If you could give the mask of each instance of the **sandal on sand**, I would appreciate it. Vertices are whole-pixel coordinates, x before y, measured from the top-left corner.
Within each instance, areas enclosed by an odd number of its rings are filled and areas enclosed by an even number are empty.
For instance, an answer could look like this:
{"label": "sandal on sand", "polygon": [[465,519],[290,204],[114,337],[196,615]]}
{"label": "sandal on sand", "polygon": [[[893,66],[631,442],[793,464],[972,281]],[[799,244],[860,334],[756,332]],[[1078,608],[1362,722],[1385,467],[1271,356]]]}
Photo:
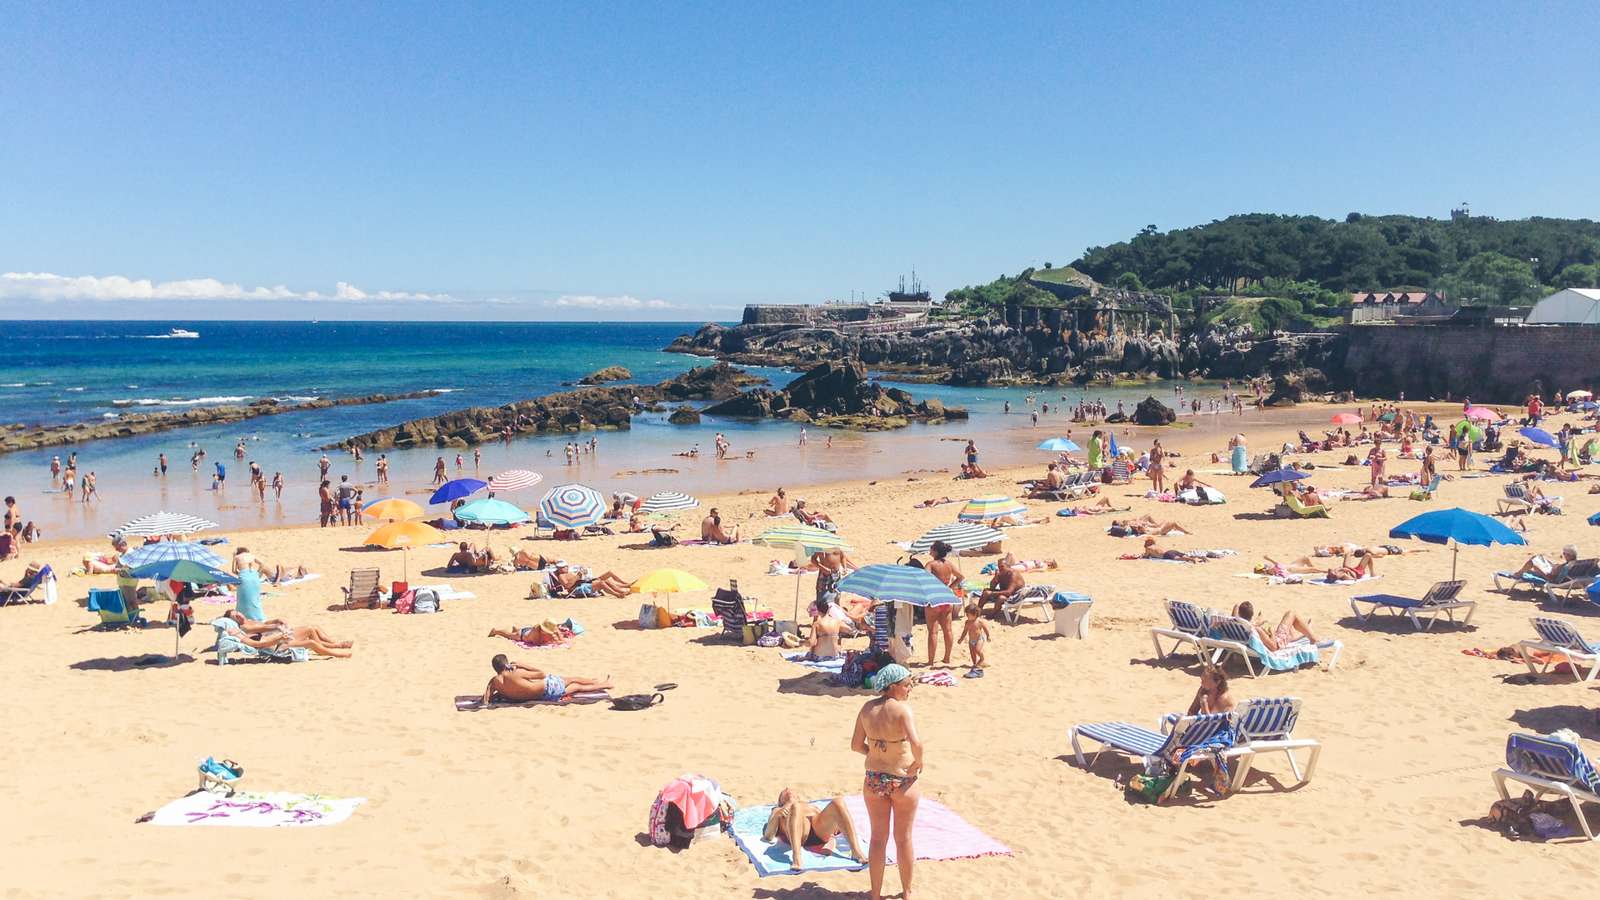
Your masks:
{"label": "sandal on sand", "polygon": [[971,679],[972,678],[980,678],[984,677],[984,670],[980,668],[972,668],[963,677]]}

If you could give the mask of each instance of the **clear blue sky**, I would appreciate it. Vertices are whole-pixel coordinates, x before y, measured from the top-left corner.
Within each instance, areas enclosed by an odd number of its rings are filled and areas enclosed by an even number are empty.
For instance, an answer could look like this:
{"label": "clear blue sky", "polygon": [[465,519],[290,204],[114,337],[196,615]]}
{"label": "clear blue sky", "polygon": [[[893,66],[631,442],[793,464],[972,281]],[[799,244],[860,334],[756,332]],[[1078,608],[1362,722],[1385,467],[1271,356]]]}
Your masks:
{"label": "clear blue sky", "polygon": [[[1059,265],[1152,222],[1165,230],[1242,212],[1445,214],[1463,199],[1482,215],[1595,217],[1599,195],[1596,44],[1600,4],[1298,4],[1025,4],[731,3],[672,8],[664,4],[20,3],[0,6],[0,173],[0,273],[50,273],[59,279],[0,277],[0,316],[128,314],[149,309],[310,318],[304,295],[333,296],[342,281],[368,296],[316,307],[326,316],[727,319],[746,301],[800,302],[887,289],[914,266],[935,293],[1049,260]],[[158,298],[214,294],[242,299],[193,304]],[[139,281],[218,280],[148,290]]]}

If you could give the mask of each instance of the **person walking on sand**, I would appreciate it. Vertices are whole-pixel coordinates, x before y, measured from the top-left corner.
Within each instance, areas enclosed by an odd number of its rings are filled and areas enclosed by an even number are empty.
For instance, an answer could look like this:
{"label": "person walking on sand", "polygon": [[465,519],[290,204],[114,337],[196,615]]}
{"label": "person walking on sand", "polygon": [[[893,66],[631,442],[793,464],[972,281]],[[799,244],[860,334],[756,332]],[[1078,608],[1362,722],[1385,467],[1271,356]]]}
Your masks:
{"label": "person walking on sand", "polygon": [[870,819],[869,858],[870,898],[881,900],[887,847],[891,834],[895,841],[902,896],[910,898],[914,863],[913,829],[921,794],[918,781],[924,770],[924,745],[917,732],[909,697],[916,683],[904,666],[892,663],[879,669],[871,678],[871,688],[880,695],[865,703],[857,715],[850,749],[865,756],[864,799]]}
{"label": "person walking on sand", "polygon": [[1373,446],[1368,455],[1370,485],[1376,488],[1384,479],[1384,471],[1388,453],[1383,449],[1381,437],[1374,437]]}

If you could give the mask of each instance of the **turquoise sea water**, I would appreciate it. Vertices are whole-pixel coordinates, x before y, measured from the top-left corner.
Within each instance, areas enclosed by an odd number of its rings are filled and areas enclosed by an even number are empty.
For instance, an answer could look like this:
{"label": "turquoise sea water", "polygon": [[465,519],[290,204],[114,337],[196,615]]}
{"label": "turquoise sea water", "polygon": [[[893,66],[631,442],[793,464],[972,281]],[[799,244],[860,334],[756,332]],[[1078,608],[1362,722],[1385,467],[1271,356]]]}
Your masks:
{"label": "turquoise sea water", "polygon": [[[601,366],[626,365],[640,382],[656,382],[707,360],[659,350],[696,323],[7,322],[0,329],[0,422],[55,423],[110,419],[129,412],[178,409],[264,398],[339,397],[438,389],[449,392],[428,399],[282,414],[224,426],[206,426],[0,457],[0,493],[14,494],[50,537],[102,534],[131,517],[162,508],[205,515],[231,527],[315,522],[318,447],[358,433],[470,405],[496,405],[549,393]],[[806,447],[798,446],[798,425],[707,419],[699,426],[670,426],[661,415],[637,415],[629,432],[598,432],[599,452],[568,468],[562,459],[566,435],[528,438],[483,447],[482,476],[507,468],[530,468],[544,475],[547,483],[512,499],[531,507],[546,486],[577,479],[604,491],[622,489],[642,494],[661,489],[719,492],[889,475],[958,465],[959,440],[976,437],[991,464],[1033,459],[1031,442],[1069,429],[1059,397],[1135,402],[1149,392],[1170,401],[1172,385],[1154,384],[1144,388],[1040,390],[1053,409],[1034,430],[1022,403],[1028,390],[902,385],[915,394],[969,407],[972,421],[869,436],[826,432],[811,428]],[[50,492],[49,460],[77,450],[81,472],[96,471],[102,500],[86,505]],[[391,452],[391,494],[424,500],[436,451]],[[285,497],[259,502],[247,487],[248,462],[285,475]],[[333,473],[371,484],[373,459],[358,464],[335,450]],[[736,459],[710,459],[711,438],[719,431],[730,437]],[[212,463],[221,461],[228,470],[225,490],[211,491]],[[175,325],[201,333],[199,339],[163,338]],[[782,386],[794,373],[753,369]],[[188,462],[197,445],[209,454],[198,472]],[[708,452],[695,460],[673,455],[698,444]],[[166,477],[153,474],[158,453],[170,460]],[[232,448],[242,437],[248,455],[236,460]],[[445,454],[453,476],[456,454]],[[647,468],[676,470],[631,475]],[[1015,412],[1001,415],[1008,399]]]}

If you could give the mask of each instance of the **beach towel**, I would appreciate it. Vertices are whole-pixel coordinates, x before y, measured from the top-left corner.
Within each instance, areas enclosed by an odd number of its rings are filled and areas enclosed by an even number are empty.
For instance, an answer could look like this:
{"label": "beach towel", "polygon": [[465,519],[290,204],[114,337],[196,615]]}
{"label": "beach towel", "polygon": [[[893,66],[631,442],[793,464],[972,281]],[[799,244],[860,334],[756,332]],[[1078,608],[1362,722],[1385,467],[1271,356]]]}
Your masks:
{"label": "beach towel", "polygon": [[1264,667],[1276,671],[1287,671],[1297,669],[1309,664],[1314,664],[1319,661],[1322,644],[1314,644],[1308,641],[1301,641],[1283,647],[1276,651],[1268,651],[1257,635],[1252,634],[1250,648]]}
{"label": "beach towel", "polygon": [[844,661],[843,657],[830,660],[805,660],[806,653],[802,651],[783,654],[785,660],[803,665],[816,670],[833,674],[838,674],[842,672]]}
{"label": "beach towel", "polygon": [[237,792],[228,798],[204,790],[169,802],[143,820],[151,824],[173,826],[293,827],[334,825],[347,820],[366,798],[333,798],[310,794],[275,792],[269,793]]}
{"label": "beach towel", "polygon": [[282,579],[274,585],[280,587],[293,585],[318,579],[322,577],[320,573],[309,572],[303,575]]}
{"label": "beach towel", "polygon": [[[762,835],[774,806],[745,806],[734,813],[731,831],[736,843],[756,867],[759,876],[810,874],[817,871],[862,870],[867,866],[850,858],[848,844],[841,835],[835,840],[833,853],[825,857],[804,849],[806,867],[803,873],[792,869],[790,849],[785,843],[763,841]],[[947,860],[1013,854],[1009,848],[978,830],[937,800],[925,796],[920,802],[913,830],[913,840],[918,860]],[[864,853],[870,839],[870,821],[861,795],[844,797],[844,804],[852,817]],[[887,863],[892,867],[897,859],[892,839],[887,852]],[[820,807],[824,801],[813,800],[812,804]]]}
{"label": "beach towel", "polygon": [[1325,577],[1313,577],[1306,580],[1302,583],[1323,586],[1345,586],[1357,584],[1379,579],[1383,576],[1367,575],[1359,579],[1347,581],[1328,582]]}
{"label": "beach towel", "polygon": [[611,700],[609,691],[570,693],[559,700],[543,699],[539,700],[517,701],[496,700],[488,704],[482,703],[482,694],[455,696],[454,701],[456,711],[476,711],[488,709],[550,705],[579,705],[596,703]]}

